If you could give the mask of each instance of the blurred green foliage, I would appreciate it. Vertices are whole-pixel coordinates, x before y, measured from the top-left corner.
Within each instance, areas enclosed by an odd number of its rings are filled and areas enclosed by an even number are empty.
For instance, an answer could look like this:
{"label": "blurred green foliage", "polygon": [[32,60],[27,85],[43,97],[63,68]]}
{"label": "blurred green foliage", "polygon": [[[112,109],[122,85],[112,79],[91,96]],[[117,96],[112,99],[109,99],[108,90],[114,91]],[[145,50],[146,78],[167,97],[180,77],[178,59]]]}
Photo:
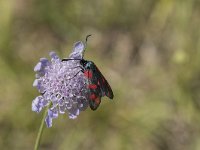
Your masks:
{"label": "blurred green foliage", "polygon": [[87,34],[93,35],[89,40],[85,58],[94,61],[109,81],[114,91],[115,97],[113,101],[104,98],[100,107],[97,111],[86,110],[75,120],[69,120],[67,115],[60,115],[58,119],[54,120],[52,129],[45,129],[41,143],[41,150],[67,150],[87,149],[100,150],[104,149],[113,150],[200,150],[200,18],[200,0],[111,0],[86,0],[81,1],[65,0],[20,0],[16,1],[8,0],[0,0],[0,96],[0,149],[25,150],[33,149],[35,140],[42,116],[31,111],[31,102],[38,94],[37,90],[32,87],[34,76],[33,68],[41,56],[45,58],[52,49],[59,53],[61,57],[67,57],[70,52],[75,41],[84,39]]}

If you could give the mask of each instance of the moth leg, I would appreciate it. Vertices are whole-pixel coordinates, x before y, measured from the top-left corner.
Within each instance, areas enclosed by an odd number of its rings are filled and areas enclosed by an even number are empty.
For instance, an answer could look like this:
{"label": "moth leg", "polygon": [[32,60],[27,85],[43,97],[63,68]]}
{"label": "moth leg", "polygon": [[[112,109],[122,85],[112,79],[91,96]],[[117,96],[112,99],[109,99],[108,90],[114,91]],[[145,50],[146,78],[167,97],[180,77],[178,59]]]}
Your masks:
{"label": "moth leg", "polygon": [[81,62],[81,59],[70,59],[66,58],[68,59],[62,59],[62,61],[66,61],[73,60],[80,60]]}
{"label": "moth leg", "polygon": [[73,77],[66,79],[69,80],[70,80],[77,76],[81,71],[82,73],[82,70],[78,71]]}
{"label": "moth leg", "polygon": [[85,69],[81,66],[75,66],[77,67],[69,68],[68,69],[81,68],[81,72],[82,71]]}
{"label": "moth leg", "polygon": [[84,68],[81,66],[77,66],[73,68],[70,69],[78,68],[82,69],[80,70],[72,77],[66,80],[70,80],[77,76],[80,72],[84,73]]}

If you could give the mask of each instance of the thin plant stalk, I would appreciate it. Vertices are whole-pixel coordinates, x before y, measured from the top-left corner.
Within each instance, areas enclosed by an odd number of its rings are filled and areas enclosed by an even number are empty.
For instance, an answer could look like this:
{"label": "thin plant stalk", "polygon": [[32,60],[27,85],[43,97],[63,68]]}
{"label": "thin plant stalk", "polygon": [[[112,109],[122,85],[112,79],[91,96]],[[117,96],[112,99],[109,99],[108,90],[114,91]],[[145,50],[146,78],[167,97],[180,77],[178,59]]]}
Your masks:
{"label": "thin plant stalk", "polygon": [[34,148],[34,150],[38,150],[40,143],[43,131],[44,128],[45,118],[48,112],[48,110],[50,106],[50,104],[45,110],[45,112],[44,112],[42,120],[40,126],[37,136]]}

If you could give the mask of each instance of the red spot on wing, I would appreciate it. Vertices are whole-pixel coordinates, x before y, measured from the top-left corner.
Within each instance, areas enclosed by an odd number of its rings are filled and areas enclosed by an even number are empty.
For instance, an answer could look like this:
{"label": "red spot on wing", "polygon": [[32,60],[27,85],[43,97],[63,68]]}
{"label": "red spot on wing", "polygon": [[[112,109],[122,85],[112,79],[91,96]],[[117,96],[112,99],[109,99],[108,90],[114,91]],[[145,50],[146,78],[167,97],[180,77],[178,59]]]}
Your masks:
{"label": "red spot on wing", "polygon": [[97,104],[100,104],[101,100],[100,96],[99,98],[98,96],[95,100],[96,105]]}
{"label": "red spot on wing", "polygon": [[110,92],[109,93],[108,91],[107,96],[110,97]]}
{"label": "red spot on wing", "polygon": [[92,100],[94,100],[98,97],[94,94],[92,94],[88,97]]}
{"label": "red spot on wing", "polygon": [[92,72],[87,70],[85,72],[84,70],[84,75],[88,78],[92,78]]}
{"label": "red spot on wing", "polygon": [[89,83],[88,88],[92,89],[96,89],[98,87],[94,84],[90,84]]}

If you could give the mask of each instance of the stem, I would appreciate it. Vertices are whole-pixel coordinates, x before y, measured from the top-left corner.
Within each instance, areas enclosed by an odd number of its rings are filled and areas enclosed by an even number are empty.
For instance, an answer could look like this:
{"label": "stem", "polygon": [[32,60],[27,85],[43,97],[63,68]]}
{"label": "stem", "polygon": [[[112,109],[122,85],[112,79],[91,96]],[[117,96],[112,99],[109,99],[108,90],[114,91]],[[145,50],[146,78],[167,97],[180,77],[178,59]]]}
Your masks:
{"label": "stem", "polygon": [[34,150],[38,150],[40,143],[41,137],[43,132],[44,126],[45,118],[48,112],[48,110],[50,106],[51,105],[47,106],[47,107],[43,115],[43,116],[40,126],[37,136],[34,148]]}

